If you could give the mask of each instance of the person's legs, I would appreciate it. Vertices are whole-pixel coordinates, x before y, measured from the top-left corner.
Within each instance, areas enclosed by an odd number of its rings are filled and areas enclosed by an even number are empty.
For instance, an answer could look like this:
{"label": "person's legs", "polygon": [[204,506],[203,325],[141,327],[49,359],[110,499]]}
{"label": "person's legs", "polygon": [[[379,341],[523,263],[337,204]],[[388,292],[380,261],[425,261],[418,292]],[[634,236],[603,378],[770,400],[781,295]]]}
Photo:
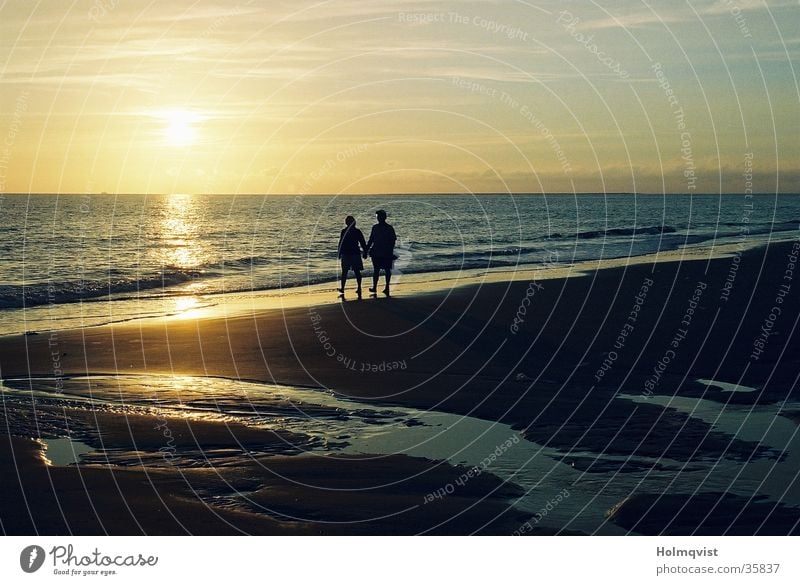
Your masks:
{"label": "person's legs", "polygon": [[390,289],[391,276],[392,274],[391,269],[386,268],[384,272],[385,272],[385,280],[386,286],[385,284],[384,292],[388,293]]}
{"label": "person's legs", "polygon": [[374,264],[373,271],[373,285],[371,289],[370,287],[370,292],[376,292],[379,278],[379,275],[380,269],[377,264]]}
{"label": "person's legs", "polygon": [[362,282],[362,278],[361,271],[357,269],[355,271],[354,269],[355,276],[357,283],[357,289],[356,289],[358,294],[361,294]]}

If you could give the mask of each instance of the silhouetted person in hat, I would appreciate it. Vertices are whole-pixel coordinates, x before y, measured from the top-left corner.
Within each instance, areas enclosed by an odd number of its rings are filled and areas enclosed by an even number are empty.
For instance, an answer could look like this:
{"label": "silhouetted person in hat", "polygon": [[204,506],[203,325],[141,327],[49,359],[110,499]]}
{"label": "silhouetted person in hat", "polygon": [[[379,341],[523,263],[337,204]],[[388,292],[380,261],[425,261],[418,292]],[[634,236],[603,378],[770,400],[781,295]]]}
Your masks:
{"label": "silhouetted person in hat", "polygon": [[361,297],[361,283],[362,281],[361,270],[363,270],[362,255],[366,259],[367,251],[367,246],[362,232],[356,228],[356,220],[351,216],[347,216],[345,220],[346,227],[341,231],[338,246],[338,256],[341,260],[341,286],[338,290],[343,296],[348,275],[350,269],[354,272],[357,283],[356,294]]}
{"label": "silhouetted person in hat", "polygon": [[388,296],[390,292],[391,271],[395,257],[394,254],[394,248],[396,240],[396,235],[394,229],[390,224],[386,223],[387,213],[383,210],[377,210],[376,215],[378,223],[373,226],[367,245],[367,250],[372,259],[373,267],[373,287],[369,289],[371,293],[376,293],[380,270],[384,271],[386,284],[383,292]]}

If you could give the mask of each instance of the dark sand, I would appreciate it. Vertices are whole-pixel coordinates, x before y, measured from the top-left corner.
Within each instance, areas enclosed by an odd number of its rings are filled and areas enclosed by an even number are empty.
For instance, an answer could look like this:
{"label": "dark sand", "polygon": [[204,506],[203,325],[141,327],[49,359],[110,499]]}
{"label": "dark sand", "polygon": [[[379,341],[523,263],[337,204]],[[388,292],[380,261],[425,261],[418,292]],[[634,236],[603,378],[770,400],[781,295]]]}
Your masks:
{"label": "dark sand", "polygon": [[[743,252],[726,301],[721,294],[735,261],[731,258],[656,263],[593,271],[585,276],[539,282],[539,289],[526,282],[498,283],[411,296],[262,312],[256,315],[224,319],[150,321],[0,339],[0,364],[3,378],[54,375],[54,358],[65,374],[164,373],[221,377],[328,388],[342,396],[468,415],[508,423],[536,442],[561,449],[693,460],[721,457],[775,459],[781,456],[762,445],[721,435],[704,422],[651,404],[611,399],[618,393],[645,396],[656,366],[669,350],[674,351],[652,390],[654,394],[700,397],[721,403],[759,404],[798,399],[800,283],[784,280],[792,242]],[[268,470],[255,461],[243,467],[185,468],[138,466],[110,469],[93,465],[45,467],[32,440],[2,439],[3,477],[22,477],[0,496],[0,516],[6,533],[276,533],[470,533],[474,531],[510,534],[520,523],[520,514],[506,503],[514,489],[487,474],[467,492],[420,507],[424,494],[464,472],[452,466],[399,456],[355,461],[341,457],[269,455]],[[206,423],[190,432],[197,444],[223,450],[237,434],[265,448],[281,437]],[[116,448],[136,451],[127,428],[147,447],[149,421],[129,421],[109,413],[97,428]],[[239,482],[254,494],[247,506],[211,503],[195,494],[216,492],[224,481]],[[637,530],[655,534],[665,529],[670,504],[639,521]],[[699,377],[756,387],[758,392],[732,393],[696,382]],[[754,345],[775,306],[780,307],[760,356],[753,357]],[[344,491],[299,488],[294,479],[323,478]],[[720,506],[702,526],[724,527],[729,506]],[[630,507],[614,521],[629,528],[643,515]],[[648,279],[652,280],[635,322],[627,319]],[[353,491],[374,479],[393,486],[384,490]],[[669,530],[692,533],[691,513]],[[632,325],[621,347],[614,345],[626,323]],[[29,513],[20,488],[37,500]],[[523,318],[515,335],[510,328],[516,315]],[[779,286],[789,283],[790,288],[778,303]],[[518,311],[527,293],[530,300],[523,315]],[[599,381],[595,378],[605,359],[608,367]],[[276,469],[292,479],[275,480]],[[693,306],[690,323],[680,324]],[[706,511],[707,502],[689,503]],[[577,460],[577,464],[589,469],[593,463]]]}
{"label": "dark sand", "polygon": [[4,534],[77,535],[185,534],[204,535],[258,534],[262,535],[363,534],[439,534],[508,533],[527,519],[509,507],[504,500],[518,492],[487,474],[468,484],[457,496],[425,503],[425,495],[458,478],[464,470],[420,459],[397,455],[378,459],[337,456],[273,456],[227,466],[192,468],[147,466],[117,467],[90,465],[52,467],[45,465],[39,443],[30,439],[5,437],[0,444],[0,466],[6,479],[0,498]]}

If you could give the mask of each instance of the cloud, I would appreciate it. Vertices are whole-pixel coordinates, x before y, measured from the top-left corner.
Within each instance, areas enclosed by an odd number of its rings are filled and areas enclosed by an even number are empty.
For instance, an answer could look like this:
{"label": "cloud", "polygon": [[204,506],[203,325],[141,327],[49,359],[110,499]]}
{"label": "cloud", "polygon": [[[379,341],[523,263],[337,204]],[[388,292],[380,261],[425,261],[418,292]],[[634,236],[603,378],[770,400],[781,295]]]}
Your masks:
{"label": "cloud", "polygon": [[686,21],[688,17],[675,14],[674,9],[668,15],[649,12],[628,13],[623,15],[584,21],[577,24],[576,28],[587,30],[594,30],[614,28],[639,28],[657,24],[661,25],[678,23]]}
{"label": "cloud", "polygon": [[713,0],[704,4],[695,1],[688,8],[673,4],[661,4],[655,5],[662,8],[660,12],[654,9],[633,11],[620,9],[620,14],[608,16],[591,20],[583,20],[575,26],[579,29],[594,30],[617,28],[642,28],[654,25],[668,25],[692,21],[697,19],[696,13],[701,16],[718,16],[760,11],[770,11],[788,8],[797,8],[797,0],[776,0],[767,2],[766,0]]}
{"label": "cloud", "polygon": [[733,12],[750,12],[760,10],[774,10],[789,7],[797,8],[797,2],[788,0],[774,0],[770,1],[762,0],[715,0],[703,8],[694,7],[700,15],[717,15],[730,14]]}

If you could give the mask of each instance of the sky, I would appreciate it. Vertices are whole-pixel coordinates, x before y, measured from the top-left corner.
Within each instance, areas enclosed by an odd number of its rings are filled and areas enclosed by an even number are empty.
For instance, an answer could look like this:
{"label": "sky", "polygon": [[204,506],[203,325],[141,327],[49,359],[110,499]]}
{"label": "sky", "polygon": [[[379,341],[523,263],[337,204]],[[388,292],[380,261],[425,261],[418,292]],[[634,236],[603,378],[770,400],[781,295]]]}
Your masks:
{"label": "sky", "polygon": [[800,6],[796,0],[601,1],[429,1],[403,0],[270,1],[0,0],[0,193],[260,193],[271,194],[477,192],[800,193],[800,70]]}

